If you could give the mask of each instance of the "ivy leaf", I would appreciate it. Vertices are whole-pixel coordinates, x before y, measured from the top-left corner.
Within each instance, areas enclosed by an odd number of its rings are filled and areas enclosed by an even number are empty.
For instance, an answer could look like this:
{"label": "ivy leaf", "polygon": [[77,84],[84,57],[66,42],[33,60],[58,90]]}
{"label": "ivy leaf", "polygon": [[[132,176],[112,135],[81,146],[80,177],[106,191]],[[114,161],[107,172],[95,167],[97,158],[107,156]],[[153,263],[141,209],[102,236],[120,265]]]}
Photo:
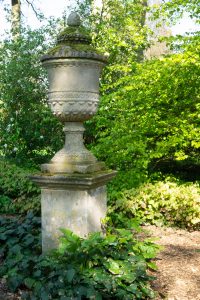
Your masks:
{"label": "ivy leaf", "polygon": [[25,278],[24,282],[27,287],[31,289],[36,281],[34,279],[30,278]]}
{"label": "ivy leaf", "polygon": [[14,293],[23,281],[23,276],[22,276],[18,274],[16,276],[12,276],[10,279],[9,277],[8,284],[9,287]]}
{"label": "ivy leaf", "polygon": [[47,292],[43,290],[41,292],[41,300],[49,300],[49,296]]}
{"label": "ivy leaf", "polygon": [[136,284],[131,284],[131,285],[127,287],[127,290],[134,294],[136,293],[138,288]]}
{"label": "ivy leaf", "polygon": [[116,275],[120,274],[120,266],[118,262],[111,259],[108,259],[106,264],[108,269],[111,273]]}
{"label": "ivy leaf", "polygon": [[66,275],[68,282],[71,283],[74,277],[74,276],[76,273],[75,269],[69,269],[71,270],[67,270]]}
{"label": "ivy leaf", "polygon": [[31,245],[32,244],[34,240],[34,236],[32,234],[28,234],[25,238],[24,240],[24,244],[27,246]]}

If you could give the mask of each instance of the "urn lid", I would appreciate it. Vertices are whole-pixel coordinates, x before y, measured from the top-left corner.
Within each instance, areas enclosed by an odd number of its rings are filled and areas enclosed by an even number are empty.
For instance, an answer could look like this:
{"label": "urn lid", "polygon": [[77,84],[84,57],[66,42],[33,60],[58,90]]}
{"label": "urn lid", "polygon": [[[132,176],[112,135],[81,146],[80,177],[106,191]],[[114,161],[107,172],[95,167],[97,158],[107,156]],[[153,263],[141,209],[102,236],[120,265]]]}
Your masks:
{"label": "urn lid", "polygon": [[52,59],[77,58],[98,60],[103,62],[107,62],[107,56],[104,55],[96,50],[91,44],[92,40],[89,34],[87,29],[83,26],[82,27],[80,16],[76,12],[72,12],[68,17],[67,22],[68,27],[67,27],[58,35],[57,40],[55,47],[51,48],[46,55],[42,56],[41,61],[52,60]]}

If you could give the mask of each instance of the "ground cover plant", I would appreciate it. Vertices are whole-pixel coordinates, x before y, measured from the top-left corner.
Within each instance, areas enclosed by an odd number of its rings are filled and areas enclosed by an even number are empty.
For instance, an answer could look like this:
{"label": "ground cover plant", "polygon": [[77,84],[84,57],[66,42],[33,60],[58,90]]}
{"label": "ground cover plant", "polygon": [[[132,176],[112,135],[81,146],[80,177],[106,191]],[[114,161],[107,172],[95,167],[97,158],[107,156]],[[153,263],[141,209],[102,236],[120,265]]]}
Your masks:
{"label": "ground cover plant", "polygon": [[111,192],[110,197],[110,215],[115,214],[113,215],[119,214],[117,218],[119,223],[120,219],[119,216],[124,217],[125,215],[130,218],[137,217],[144,224],[154,224],[158,226],[173,226],[182,228],[186,228],[190,230],[200,230],[200,187],[198,183],[181,182],[176,179],[170,177],[160,181],[150,182],[142,184],[140,187],[121,191],[123,192]]}
{"label": "ground cover plant", "polygon": [[61,241],[59,250],[53,252],[49,255],[41,255],[40,230],[40,218],[36,217],[30,212],[25,218],[18,219],[0,218],[0,252],[3,262],[0,268],[0,275],[5,277],[9,287],[13,292],[19,288],[23,289],[23,299],[55,299],[64,300],[74,296],[77,299],[142,299],[153,298],[154,294],[150,287],[150,282],[153,278],[147,272],[148,268],[155,269],[156,267],[152,260],[158,251],[159,247],[150,240],[140,240],[133,235],[140,229],[136,222],[134,224],[134,230],[130,228],[108,228],[106,236],[103,236],[99,233],[93,233],[86,239],[82,239],[66,229],[62,230],[63,234]]}

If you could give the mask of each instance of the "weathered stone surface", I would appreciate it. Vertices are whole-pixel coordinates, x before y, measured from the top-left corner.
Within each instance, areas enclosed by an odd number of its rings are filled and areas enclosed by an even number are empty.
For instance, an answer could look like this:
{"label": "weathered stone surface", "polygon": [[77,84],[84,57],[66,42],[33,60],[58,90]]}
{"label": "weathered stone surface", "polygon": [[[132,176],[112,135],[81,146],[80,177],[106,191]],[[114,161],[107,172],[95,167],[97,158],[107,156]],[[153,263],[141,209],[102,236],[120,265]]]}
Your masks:
{"label": "weathered stone surface", "polygon": [[106,190],[106,183],[112,179],[116,175],[115,171],[108,170],[89,174],[80,174],[76,173],[72,174],[58,175],[53,174],[46,175],[42,174],[36,175],[30,177],[35,183],[41,187],[42,219],[42,245],[43,253],[51,249],[57,248],[59,243],[59,236],[61,235],[60,228],[67,228],[71,230],[76,234],[82,237],[86,237],[91,232],[101,231],[101,219],[105,217],[106,213],[106,205],[107,201]]}
{"label": "weathered stone surface", "polygon": [[83,141],[83,136],[84,128],[82,123],[78,122],[69,122],[65,124],[64,130],[65,134],[65,145],[61,150],[57,152],[50,162],[41,166],[41,170],[46,173],[62,174],[65,173],[91,173],[107,169],[103,162],[98,162],[94,155],[89,151],[85,147]]}
{"label": "weathered stone surface", "polygon": [[80,26],[81,24],[80,16],[75,12],[71,12],[69,16],[68,17],[67,22],[68,26]]}
{"label": "weathered stone surface", "polygon": [[59,243],[59,237],[61,234],[60,228],[68,228],[81,237],[86,237],[90,232],[101,231],[101,219],[105,217],[106,213],[106,187],[104,186],[98,188],[83,190],[60,189],[50,188],[46,189],[42,188],[42,245],[43,253],[51,249],[57,248]]}
{"label": "weathered stone surface", "polygon": [[66,160],[67,161],[62,163],[56,162],[45,164],[44,163],[41,167],[41,170],[45,173],[53,173],[58,174],[73,173],[81,173],[85,174],[103,170],[107,169],[106,168],[105,163],[101,162],[89,163],[78,163],[71,161],[73,162],[67,162],[69,157],[68,158],[67,154],[60,157],[58,158],[60,159],[62,158]]}
{"label": "weathered stone surface", "polygon": [[48,97],[48,102],[53,113],[61,122],[82,122],[91,118],[97,111],[99,99],[99,79],[102,68],[105,64],[97,60],[79,59],[73,59],[61,58],[59,59],[55,59],[44,61],[43,66],[47,69],[49,82],[50,83]]}
{"label": "weathered stone surface", "polygon": [[114,175],[115,177],[117,173],[116,171],[109,170],[105,170],[107,171],[103,171],[89,174],[80,174],[76,173],[72,174],[66,174],[60,175],[50,174],[46,175],[44,174],[40,174],[32,176],[30,176],[30,179],[43,189],[48,189],[46,188],[55,189],[86,190],[96,188],[104,185],[108,182],[113,179]]}

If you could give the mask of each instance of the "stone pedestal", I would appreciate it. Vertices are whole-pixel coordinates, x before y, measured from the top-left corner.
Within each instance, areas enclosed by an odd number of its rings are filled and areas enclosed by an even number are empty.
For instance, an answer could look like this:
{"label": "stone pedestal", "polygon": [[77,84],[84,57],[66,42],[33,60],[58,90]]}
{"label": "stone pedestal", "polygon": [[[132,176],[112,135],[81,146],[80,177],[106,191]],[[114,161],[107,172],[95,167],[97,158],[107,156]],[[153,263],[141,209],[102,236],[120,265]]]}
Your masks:
{"label": "stone pedestal", "polygon": [[59,242],[60,228],[68,228],[76,234],[82,237],[86,237],[90,232],[101,231],[101,219],[105,217],[106,213],[106,183],[114,177],[116,172],[110,171],[106,169],[105,163],[99,162],[95,156],[85,148],[83,138],[84,127],[83,123],[91,118],[97,111],[99,100],[99,80],[102,69],[107,61],[107,57],[103,54],[99,53],[91,44],[91,38],[81,24],[80,16],[76,13],[72,12],[67,20],[68,27],[58,36],[56,46],[49,50],[41,59],[42,64],[47,71],[49,84],[48,101],[50,107],[53,113],[64,125],[65,138],[65,143],[62,149],[58,151],[50,161],[41,166],[42,174],[30,178],[41,187],[42,199],[42,234],[43,252],[57,247]]}
{"label": "stone pedestal", "polygon": [[69,229],[81,237],[87,237],[88,233],[92,232],[101,231],[101,219],[105,218],[107,203],[106,194],[106,183],[114,177],[117,172],[110,171],[98,172],[100,173],[86,174],[51,175],[36,175],[31,177],[32,180],[41,187],[42,219],[42,245],[43,253],[51,249],[57,248],[59,243],[59,236],[62,234],[59,228],[65,228]]}

